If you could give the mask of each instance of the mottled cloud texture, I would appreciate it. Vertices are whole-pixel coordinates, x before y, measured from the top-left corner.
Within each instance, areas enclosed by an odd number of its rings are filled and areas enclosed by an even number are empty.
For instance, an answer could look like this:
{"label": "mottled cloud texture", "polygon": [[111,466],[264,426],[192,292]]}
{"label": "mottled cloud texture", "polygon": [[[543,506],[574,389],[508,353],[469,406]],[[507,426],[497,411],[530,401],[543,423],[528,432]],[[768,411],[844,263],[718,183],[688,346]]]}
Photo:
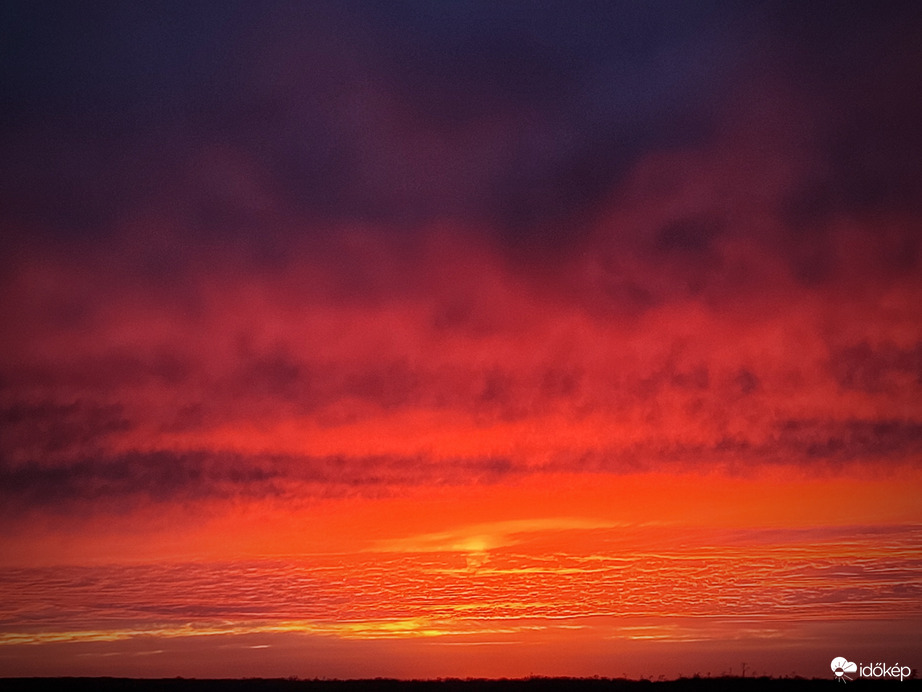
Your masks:
{"label": "mottled cloud texture", "polygon": [[725,9],[721,3],[331,3],[101,3],[89,11],[32,3],[8,3],[0,20],[0,149],[0,510],[4,515],[245,497],[295,498],[394,493],[408,487],[488,483],[548,472],[696,471],[747,474],[784,466],[809,474],[880,473],[917,466],[922,455],[922,304],[919,8],[913,3],[815,9],[784,1]]}

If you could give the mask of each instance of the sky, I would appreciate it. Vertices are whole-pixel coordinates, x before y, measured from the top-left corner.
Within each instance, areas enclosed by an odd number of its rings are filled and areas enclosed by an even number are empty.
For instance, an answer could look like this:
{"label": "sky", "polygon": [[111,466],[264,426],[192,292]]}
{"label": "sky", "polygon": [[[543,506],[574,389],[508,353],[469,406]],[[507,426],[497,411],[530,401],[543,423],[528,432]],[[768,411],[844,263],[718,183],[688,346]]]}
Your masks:
{"label": "sky", "polygon": [[665,676],[732,673],[827,676],[832,657],[922,667],[922,133],[922,11],[917,3],[351,1],[6,3],[0,14],[0,676],[40,675],[388,677]]}

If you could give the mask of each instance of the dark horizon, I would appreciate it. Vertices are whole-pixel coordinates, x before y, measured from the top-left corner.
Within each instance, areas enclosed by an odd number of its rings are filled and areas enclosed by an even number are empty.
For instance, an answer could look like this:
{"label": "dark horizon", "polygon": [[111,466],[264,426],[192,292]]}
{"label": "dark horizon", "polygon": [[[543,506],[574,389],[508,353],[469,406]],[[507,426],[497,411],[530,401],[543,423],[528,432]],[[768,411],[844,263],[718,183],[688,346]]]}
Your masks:
{"label": "dark horizon", "polygon": [[[695,690],[700,689],[731,690],[735,689],[772,690],[824,689],[842,682],[831,678],[807,678],[799,676],[736,676],[732,675],[706,676],[695,674],[672,679],[656,678],[641,678],[637,679],[596,677],[584,678],[531,676],[523,678],[447,678],[427,680],[378,678],[368,679],[303,679],[293,676],[278,678],[212,679],[178,678],[42,678],[0,678],[0,683],[9,684],[11,690],[40,689],[43,684],[59,683],[55,688],[77,691],[94,689],[103,692],[118,692],[122,690],[208,692],[212,690],[270,692],[389,692],[393,690],[462,692],[600,692],[604,690],[644,690],[653,685],[660,689]],[[913,676],[904,680],[860,680],[860,689],[893,689],[893,684],[901,684],[900,689],[922,688],[922,682],[913,672]]]}

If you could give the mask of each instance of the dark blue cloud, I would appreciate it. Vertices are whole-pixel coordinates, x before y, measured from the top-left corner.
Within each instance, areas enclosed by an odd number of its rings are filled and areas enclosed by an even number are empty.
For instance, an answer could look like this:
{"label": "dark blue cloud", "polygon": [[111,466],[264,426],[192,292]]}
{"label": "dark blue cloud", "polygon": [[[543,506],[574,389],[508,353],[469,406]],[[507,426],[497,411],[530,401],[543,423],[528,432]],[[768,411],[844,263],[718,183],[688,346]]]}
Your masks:
{"label": "dark blue cloud", "polygon": [[[177,271],[186,255],[228,242],[241,244],[258,259],[286,257],[295,235],[324,241],[333,228],[358,223],[400,234],[446,219],[486,228],[503,248],[531,260],[581,250],[587,231],[626,174],[649,152],[716,143],[727,124],[727,104],[769,84],[786,83],[794,97],[810,101],[803,110],[810,142],[824,162],[777,203],[794,239],[779,241],[806,281],[822,281],[830,272],[824,227],[830,218],[894,207],[915,208],[922,197],[916,80],[921,60],[915,39],[922,15],[914,3],[889,3],[883,7],[841,3],[819,9],[798,3],[643,2],[509,3],[400,1],[390,2],[159,2],[137,6],[107,1],[76,9],[54,3],[6,3],[0,23],[0,78],[5,96],[0,107],[0,220],[16,232],[82,244],[108,241],[139,217],[171,218],[186,246],[159,260],[161,275]],[[236,158],[266,198],[259,204],[246,197],[225,174],[201,164],[218,149]]]}
{"label": "dark blue cloud", "polygon": [[172,185],[203,148],[220,145],[244,152],[278,194],[287,211],[312,220],[358,220],[413,225],[444,216],[496,222],[511,242],[546,241],[550,227],[589,208],[647,147],[699,137],[706,131],[706,105],[716,97],[740,41],[714,6],[665,3],[611,5],[603,3],[504,6],[493,3],[339,3],[158,3],[137,7],[105,2],[87,10],[24,2],[6,6],[0,71],[6,92],[0,136],[11,153],[3,167],[6,217],[67,235],[97,235],[116,226],[139,207],[173,201],[187,208],[192,232],[251,232],[267,219],[246,219],[244,209],[194,190],[184,195]]}

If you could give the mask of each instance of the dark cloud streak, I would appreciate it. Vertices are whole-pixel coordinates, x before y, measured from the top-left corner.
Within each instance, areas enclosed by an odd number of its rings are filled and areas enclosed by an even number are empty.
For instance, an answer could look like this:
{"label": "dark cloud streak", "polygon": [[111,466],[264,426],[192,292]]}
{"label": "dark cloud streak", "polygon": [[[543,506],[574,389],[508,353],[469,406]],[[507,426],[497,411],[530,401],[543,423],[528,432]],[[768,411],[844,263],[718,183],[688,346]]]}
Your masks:
{"label": "dark cloud streak", "polygon": [[600,439],[597,450],[554,454],[542,463],[506,457],[429,458],[425,456],[324,456],[257,455],[199,450],[135,452],[75,459],[53,465],[40,463],[0,464],[0,496],[6,521],[34,511],[49,511],[54,514],[125,513],[143,504],[190,504],[198,501],[273,498],[293,505],[327,497],[391,495],[409,487],[503,482],[525,475],[549,473],[595,473],[618,474],[669,470],[680,473],[705,467],[747,476],[766,466],[795,467],[824,475],[870,461],[878,476],[911,467],[922,452],[922,420],[851,420],[842,421],[782,420],[764,436],[751,438],[727,437],[707,445],[657,438],[621,445]]}
{"label": "dark cloud streak", "polygon": [[16,465],[0,464],[0,497],[3,507],[0,516],[9,521],[35,510],[58,514],[127,513],[146,503],[190,505],[200,501],[275,498],[293,505],[322,498],[358,495],[379,496],[391,494],[403,487],[422,485],[456,485],[469,483],[473,479],[483,482],[493,482],[523,471],[508,460],[500,458],[456,459],[447,464],[438,464],[426,459],[375,456],[350,458],[339,456],[316,457],[256,456],[198,450],[178,452],[162,450],[73,459],[69,463],[52,466],[36,462]]}

